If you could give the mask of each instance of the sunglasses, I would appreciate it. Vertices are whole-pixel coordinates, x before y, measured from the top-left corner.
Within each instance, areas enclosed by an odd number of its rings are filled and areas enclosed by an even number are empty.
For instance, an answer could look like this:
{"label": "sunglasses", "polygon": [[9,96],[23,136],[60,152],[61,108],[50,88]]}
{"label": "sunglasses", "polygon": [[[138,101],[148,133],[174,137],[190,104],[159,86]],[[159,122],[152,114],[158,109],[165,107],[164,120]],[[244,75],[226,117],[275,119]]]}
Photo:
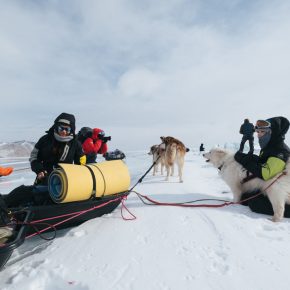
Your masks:
{"label": "sunglasses", "polygon": [[60,124],[57,128],[58,132],[65,131],[66,133],[70,133],[71,132],[71,128],[69,127],[65,127],[61,125]]}

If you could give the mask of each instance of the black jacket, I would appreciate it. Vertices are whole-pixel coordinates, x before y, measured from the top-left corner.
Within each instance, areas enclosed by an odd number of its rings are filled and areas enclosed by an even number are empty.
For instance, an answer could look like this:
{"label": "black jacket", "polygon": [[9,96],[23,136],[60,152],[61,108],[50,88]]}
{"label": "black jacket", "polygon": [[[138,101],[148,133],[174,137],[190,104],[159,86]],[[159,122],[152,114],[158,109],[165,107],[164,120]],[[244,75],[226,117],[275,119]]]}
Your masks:
{"label": "black jacket", "polygon": [[[42,136],[36,144],[34,148],[31,153],[30,159],[31,169],[37,174],[45,170],[49,175],[59,162],[64,163],[69,163],[80,164],[80,159],[84,154],[82,148],[81,143],[75,138],[68,142],[59,142],[55,139],[53,135],[53,131],[51,130],[46,135]],[[48,180],[44,180],[42,184],[46,184]]]}
{"label": "black jacket", "polygon": [[288,146],[284,143],[285,135],[289,128],[289,122],[287,118],[281,117],[275,117],[267,120],[271,123],[271,128],[272,132],[270,141],[264,149],[260,151],[259,157],[258,155],[245,154],[238,151],[235,155],[235,160],[241,164],[245,168],[250,172],[256,176],[261,178],[267,180],[271,178],[283,170],[288,159],[290,155],[290,150]]}
{"label": "black jacket", "polygon": [[254,126],[253,124],[248,121],[246,121],[241,125],[239,133],[242,134],[247,137],[252,137],[255,131]]}

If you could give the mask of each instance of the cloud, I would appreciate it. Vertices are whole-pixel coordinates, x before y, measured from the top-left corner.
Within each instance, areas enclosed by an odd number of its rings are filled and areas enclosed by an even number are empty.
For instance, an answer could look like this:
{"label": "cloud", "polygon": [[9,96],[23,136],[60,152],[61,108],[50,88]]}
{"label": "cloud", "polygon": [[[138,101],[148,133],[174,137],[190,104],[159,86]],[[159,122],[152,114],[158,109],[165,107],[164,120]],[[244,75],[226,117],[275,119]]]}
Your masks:
{"label": "cloud", "polygon": [[[290,70],[289,45],[289,17],[290,4],[285,2],[261,1],[191,1],[187,0],[137,1],[128,0],[118,1],[76,1],[7,1],[3,1],[0,16],[0,78],[2,107],[3,140],[38,139],[49,126],[58,114],[64,111],[76,114],[78,129],[82,126],[102,127],[118,141],[113,146],[134,149],[144,148],[159,142],[159,136],[168,134],[178,137],[195,146],[201,143],[222,144],[229,141],[239,141],[238,129],[244,118],[256,119],[276,115],[290,115],[287,106],[289,90],[288,77]],[[128,140],[124,137],[124,131],[139,137]]]}

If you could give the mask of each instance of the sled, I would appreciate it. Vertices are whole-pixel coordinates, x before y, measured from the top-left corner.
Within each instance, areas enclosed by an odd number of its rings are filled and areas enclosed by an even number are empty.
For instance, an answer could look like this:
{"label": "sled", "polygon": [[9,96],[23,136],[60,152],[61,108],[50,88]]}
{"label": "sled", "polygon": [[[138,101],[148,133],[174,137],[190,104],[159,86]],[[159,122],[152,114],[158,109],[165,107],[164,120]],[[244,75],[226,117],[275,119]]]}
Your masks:
{"label": "sled", "polygon": [[21,223],[15,225],[12,229],[12,236],[8,238],[9,239],[5,242],[0,244],[0,271],[1,271],[9,259],[13,252],[13,250],[20,246],[24,242],[27,231],[28,225],[27,227],[26,223],[29,223],[32,217],[32,213],[30,211],[26,210],[25,211],[17,212],[14,213],[14,217]]}
{"label": "sled", "polygon": [[[122,199],[128,195],[128,191],[100,198],[95,198],[88,200],[84,201],[80,201],[58,204],[41,205],[37,206],[31,206],[27,208],[33,214],[33,218],[30,222],[35,225],[39,232],[43,230],[48,231],[68,228],[77,226],[88,220],[102,216],[102,215],[111,213],[120,204]],[[35,233],[35,229],[31,226],[27,230],[27,235]]]}

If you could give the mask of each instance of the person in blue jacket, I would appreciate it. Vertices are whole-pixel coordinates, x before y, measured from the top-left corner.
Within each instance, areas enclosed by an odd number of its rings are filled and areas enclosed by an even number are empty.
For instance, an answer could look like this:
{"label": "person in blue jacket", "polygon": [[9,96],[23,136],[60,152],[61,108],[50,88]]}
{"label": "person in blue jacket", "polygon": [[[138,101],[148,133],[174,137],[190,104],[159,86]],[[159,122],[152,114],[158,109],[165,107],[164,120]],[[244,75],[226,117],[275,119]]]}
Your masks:
{"label": "person in blue jacket", "polygon": [[249,141],[250,150],[249,150],[248,154],[253,154],[254,150],[254,137],[253,135],[255,131],[254,126],[252,123],[250,123],[249,119],[245,119],[243,124],[241,125],[239,133],[243,135],[240,145],[239,151],[242,152],[243,152],[245,143],[248,141]]}

